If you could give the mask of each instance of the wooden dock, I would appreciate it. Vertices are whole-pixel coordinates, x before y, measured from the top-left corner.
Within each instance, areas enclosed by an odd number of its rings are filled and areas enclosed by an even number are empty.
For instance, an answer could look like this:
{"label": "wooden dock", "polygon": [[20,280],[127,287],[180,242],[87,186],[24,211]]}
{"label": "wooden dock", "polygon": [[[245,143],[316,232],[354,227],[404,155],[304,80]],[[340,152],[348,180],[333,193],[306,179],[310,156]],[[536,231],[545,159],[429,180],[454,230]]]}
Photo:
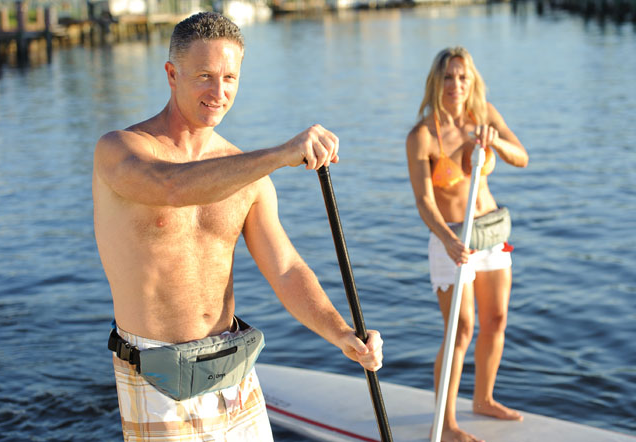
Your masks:
{"label": "wooden dock", "polygon": [[54,47],[82,45],[95,46],[133,39],[149,39],[151,33],[164,28],[171,30],[175,24],[187,17],[191,13],[169,13],[163,12],[136,15],[130,14],[113,17],[106,10],[98,8],[98,4],[88,3],[86,18],[58,18],[56,7],[51,6],[43,7],[39,6],[30,10],[28,1],[15,1],[13,10],[0,4],[0,67],[5,63],[20,66],[25,66],[33,62],[50,62]]}
{"label": "wooden dock", "polygon": [[35,12],[35,22],[30,22],[28,18],[28,12],[27,5],[23,2],[17,1],[15,4],[15,19],[16,25],[11,28],[8,8],[4,7],[0,7],[0,65],[4,62],[10,52],[15,53],[16,60],[18,64],[23,64],[28,61],[30,47],[34,42],[43,43],[47,59],[51,58],[54,37],[59,37],[63,30],[56,25],[53,9],[49,7],[43,8],[37,8]]}
{"label": "wooden dock", "polygon": [[622,22],[629,21],[636,22],[636,0],[534,0],[537,7],[537,11],[541,13],[548,8],[556,10],[558,9],[580,14],[588,18],[610,19],[617,22]]}
{"label": "wooden dock", "polygon": [[[22,66],[35,62],[50,62],[55,47],[81,45],[95,46],[133,39],[149,39],[153,32],[165,30],[169,34],[175,24],[193,13],[200,5],[200,0],[181,0],[177,3],[170,0],[154,0],[146,5],[155,5],[141,14],[123,14],[113,17],[108,9],[108,2],[86,2],[83,13],[74,18],[66,16],[59,18],[55,6],[37,6],[30,9],[32,2],[25,0],[15,0],[11,9],[10,2],[0,3],[0,68],[5,63]],[[510,2],[516,5],[523,3],[534,3],[538,14],[543,14],[547,9],[562,10],[581,14],[588,18],[610,19],[617,22],[636,21],[636,0],[350,0],[267,0],[267,4],[275,14],[294,14],[321,13],[343,8],[360,9],[446,5],[457,5]]]}

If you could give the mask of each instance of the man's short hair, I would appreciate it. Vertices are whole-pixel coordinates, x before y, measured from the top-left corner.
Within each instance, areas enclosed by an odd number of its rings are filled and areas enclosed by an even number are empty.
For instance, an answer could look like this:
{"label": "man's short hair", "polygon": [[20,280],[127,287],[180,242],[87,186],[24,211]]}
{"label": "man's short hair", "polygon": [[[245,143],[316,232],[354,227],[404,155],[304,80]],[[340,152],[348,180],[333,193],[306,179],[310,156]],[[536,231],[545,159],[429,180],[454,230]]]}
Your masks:
{"label": "man's short hair", "polygon": [[226,39],[235,43],[244,51],[244,38],[238,26],[221,14],[214,12],[201,12],[185,19],[176,25],[172,34],[170,42],[169,55],[169,60],[174,64],[188,49],[191,43],[198,40],[202,40],[206,41],[218,39]]}

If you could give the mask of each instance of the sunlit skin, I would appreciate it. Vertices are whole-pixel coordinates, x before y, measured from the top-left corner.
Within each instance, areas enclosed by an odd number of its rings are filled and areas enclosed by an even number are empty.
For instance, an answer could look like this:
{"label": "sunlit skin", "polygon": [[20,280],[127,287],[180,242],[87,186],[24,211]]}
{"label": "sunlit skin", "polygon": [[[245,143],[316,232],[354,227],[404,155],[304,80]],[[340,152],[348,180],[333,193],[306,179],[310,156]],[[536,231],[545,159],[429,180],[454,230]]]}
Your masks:
{"label": "sunlit skin", "polygon": [[117,325],[126,331],[146,338],[169,342],[184,342],[218,334],[230,328],[235,310],[233,283],[234,250],[241,234],[251,255],[283,305],[301,323],[341,349],[345,355],[370,370],[378,370],[382,364],[382,341],[378,332],[370,329],[366,345],[358,338],[327,297],[313,272],[295,250],[279,221],[277,195],[269,174],[282,167],[302,165],[311,170],[338,162],[339,141],[337,136],[320,125],[313,125],[279,146],[244,152],[220,136],[215,129],[233,105],[238,89],[243,52],[239,45],[226,39],[193,42],[181,57],[164,65],[172,95],[165,108],[154,117],[123,130],[108,133],[99,140],[95,149],[93,187],[95,234],[103,266],[111,288]]}
{"label": "sunlit skin", "polygon": [[[445,153],[465,170],[466,178],[451,188],[433,187],[431,176],[439,157],[439,149],[433,115],[429,115],[414,127],[407,137],[407,154],[410,176],[418,210],[422,219],[434,234],[441,239],[449,256],[459,265],[467,262],[471,252],[447,226],[447,222],[463,222],[470,186],[470,155],[476,143],[491,147],[502,160],[517,167],[526,167],[529,155],[492,104],[487,104],[488,115],[486,124],[476,126],[465,110],[467,101],[473,91],[473,75],[466,68],[462,58],[456,57],[450,60],[444,76],[442,104],[446,112],[440,114],[441,136]],[[449,384],[448,395],[442,431],[442,440],[446,442],[475,442],[481,439],[460,429],[456,419],[456,402],[465,355],[473,335],[476,302],[478,306],[479,332],[475,349],[475,388],[473,398],[473,412],[507,420],[523,420],[519,413],[495,401],[493,395],[495,380],[503,351],[511,284],[511,268],[478,273],[475,281],[464,286]],[[489,189],[487,176],[480,179],[476,204],[476,217],[489,213],[498,207]],[[437,290],[439,306],[447,329],[453,290],[451,285],[446,291]],[[444,343],[442,343],[435,364],[435,384],[437,388],[441,371]]]}

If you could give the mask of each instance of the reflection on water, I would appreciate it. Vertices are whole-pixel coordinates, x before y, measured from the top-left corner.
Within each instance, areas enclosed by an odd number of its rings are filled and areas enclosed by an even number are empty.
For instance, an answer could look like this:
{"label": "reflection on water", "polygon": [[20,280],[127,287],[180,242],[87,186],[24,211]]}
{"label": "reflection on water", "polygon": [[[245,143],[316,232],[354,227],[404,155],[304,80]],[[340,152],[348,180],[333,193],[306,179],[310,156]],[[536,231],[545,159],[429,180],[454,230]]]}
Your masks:
{"label": "reflection on water", "polygon": [[[382,330],[387,357],[379,379],[430,389],[433,383],[432,368],[443,330],[440,315],[428,281],[427,231],[416,212],[406,169],[404,137],[414,122],[430,63],[440,48],[461,43],[469,48],[489,88],[489,97],[530,151],[530,165],[522,171],[500,163],[489,181],[497,199],[513,213],[514,279],[506,347],[496,391],[499,400],[516,408],[634,434],[636,430],[635,278],[632,266],[636,259],[632,214],[636,201],[636,135],[630,125],[636,97],[631,86],[636,68],[636,35],[632,25],[602,25],[558,12],[538,17],[531,8],[511,13],[511,6],[444,7],[344,13],[309,19],[284,19],[245,27],[247,47],[236,105],[217,131],[245,150],[279,144],[316,121],[335,131],[341,139],[341,162],[331,172],[367,326]],[[163,69],[168,43],[155,37],[150,43],[134,42],[96,49],[76,48],[56,52],[53,63],[24,71],[6,69],[0,81],[0,339],[0,370],[5,381],[0,387],[1,440],[95,440],[121,440],[112,369],[105,343],[113,308],[93,240],[90,180],[93,144],[101,134],[149,117],[164,107],[169,93]],[[359,375],[358,367],[288,317],[240,243],[236,258],[237,310],[265,331],[268,343],[261,361]],[[317,178],[300,168],[274,172],[284,227],[344,315],[348,311]],[[473,366],[471,350],[460,389],[462,395],[471,396]],[[281,432],[276,440],[298,440]]]}

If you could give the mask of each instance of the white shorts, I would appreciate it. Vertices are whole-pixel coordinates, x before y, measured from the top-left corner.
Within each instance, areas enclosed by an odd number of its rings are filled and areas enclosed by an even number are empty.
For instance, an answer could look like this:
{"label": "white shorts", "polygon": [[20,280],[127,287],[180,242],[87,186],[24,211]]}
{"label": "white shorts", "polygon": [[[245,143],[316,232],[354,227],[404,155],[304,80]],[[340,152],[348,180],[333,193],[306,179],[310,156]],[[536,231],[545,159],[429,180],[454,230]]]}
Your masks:
{"label": "white shorts", "polygon": [[[459,266],[449,257],[441,240],[431,232],[429,240],[428,251],[430,276],[432,289],[436,294],[439,288],[444,292],[451,286],[455,284],[456,272],[459,271]],[[504,243],[500,243],[488,249],[477,251],[470,256],[467,264],[462,275],[464,284],[474,281],[476,276],[476,272],[504,269],[511,267],[511,255],[509,251],[503,251],[504,247]]]}

